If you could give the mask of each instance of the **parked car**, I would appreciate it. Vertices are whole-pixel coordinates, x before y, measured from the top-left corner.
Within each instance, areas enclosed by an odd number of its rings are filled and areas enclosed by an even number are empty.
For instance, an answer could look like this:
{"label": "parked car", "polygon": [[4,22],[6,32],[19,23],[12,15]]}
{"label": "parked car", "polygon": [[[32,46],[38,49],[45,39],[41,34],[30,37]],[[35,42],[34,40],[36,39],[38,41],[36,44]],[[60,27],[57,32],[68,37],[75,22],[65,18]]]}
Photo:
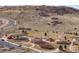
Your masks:
{"label": "parked car", "polygon": [[6,41],[3,39],[1,39],[1,41]]}
{"label": "parked car", "polygon": [[10,39],[15,39],[16,37],[17,36],[11,35],[7,38]]}

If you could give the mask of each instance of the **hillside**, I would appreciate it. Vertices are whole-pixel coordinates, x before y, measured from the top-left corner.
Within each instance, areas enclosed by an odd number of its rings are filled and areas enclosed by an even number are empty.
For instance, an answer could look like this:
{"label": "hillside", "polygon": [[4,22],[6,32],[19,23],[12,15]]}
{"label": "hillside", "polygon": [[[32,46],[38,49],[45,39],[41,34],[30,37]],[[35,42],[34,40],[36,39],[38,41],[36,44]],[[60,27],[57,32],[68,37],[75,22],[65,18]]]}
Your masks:
{"label": "hillside", "polygon": [[[77,27],[78,29],[79,25],[79,10],[69,7],[63,6],[3,6],[5,7],[1,7],[0,10],[0,17],[9,18],[13,19],[17,21],[17,25],[19,29],[19,27],[31,28],[32,30],[43,31],[58,31],[62,32],[62,31],[66,32],[70,31],[68,32],[73,32],[75,27]],[[76,30],[79,31],[79,29]]]}

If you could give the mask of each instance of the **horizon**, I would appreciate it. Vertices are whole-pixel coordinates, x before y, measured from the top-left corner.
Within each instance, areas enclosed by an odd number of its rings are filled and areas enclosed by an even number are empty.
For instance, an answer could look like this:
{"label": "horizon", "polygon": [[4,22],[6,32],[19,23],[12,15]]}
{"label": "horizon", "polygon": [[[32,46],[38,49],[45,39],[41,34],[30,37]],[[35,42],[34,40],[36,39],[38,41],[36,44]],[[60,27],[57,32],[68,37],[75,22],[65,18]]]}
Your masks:
{"label": "horizon", "polygon": [[[62,6],[71,7],[77,9],[79,9],[79,5],[44,5],[47,6]],[[0,4],[0,7],[11,6],[43,6],[41,5],[7,5],[1,6]]]}
{"label": "horizon", "polygon": [[78,1],[72,0],[0,0],[0,6],[3,6],[1,7],[6,6],[18,6],[31,5],[35,6],[36,4],[37,6],[41,5],[54,6],[65,6],[72,7],[78,9],[79,9],[79,5]]}

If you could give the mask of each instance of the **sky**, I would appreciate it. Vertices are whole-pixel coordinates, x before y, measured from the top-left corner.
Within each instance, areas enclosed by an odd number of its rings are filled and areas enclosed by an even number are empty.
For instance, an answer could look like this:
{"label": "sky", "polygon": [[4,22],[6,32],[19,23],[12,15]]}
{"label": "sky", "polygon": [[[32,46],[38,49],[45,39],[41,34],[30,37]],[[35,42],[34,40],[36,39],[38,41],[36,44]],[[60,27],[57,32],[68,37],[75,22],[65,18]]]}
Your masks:
{"label": "sky", "polygon": [[79,9],[79,5],[70,5],[67,7],[72,7],[78,9]]}
{"label": "sky", "polygon": [[56,6],[68,6],[73,7],[79,9],[79,0],[0,0],[0,6],[12,6],[25,5],[48,5],[53,6],[51,5]]}

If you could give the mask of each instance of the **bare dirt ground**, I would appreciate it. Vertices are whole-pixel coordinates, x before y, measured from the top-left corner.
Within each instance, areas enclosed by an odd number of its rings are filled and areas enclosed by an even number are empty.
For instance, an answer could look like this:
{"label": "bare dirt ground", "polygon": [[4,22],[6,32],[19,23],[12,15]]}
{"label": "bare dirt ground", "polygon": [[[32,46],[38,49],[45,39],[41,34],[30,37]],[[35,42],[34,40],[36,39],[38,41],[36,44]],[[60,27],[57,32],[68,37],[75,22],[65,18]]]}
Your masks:
{"label": "bare dirt ground", "polygon": [[[70,14],[58,15],[54,14],[49,16],[50,17],[44,17],[39,15],[40,11],[35,10],[35,8],[31,7],[26,7],[25,9],[17,7],[18,8],[11,9],[11,11],[9,7],[6,11],[6,9],[5,7],[2,11],[1,9],[0,16],[4,17],[11,18],[17,21],[18,25],[21,27],[30,28],[34,30],[43,31],[54,31],[52,30],[61,32],[65,31],[63,32],[69,32],[67,31],[73,32],[74,31],[74,27],[79,27],[78,22],[79,24],[79,20],[77,19],[79,19],[79,15],[77,14]],[[62,24],[58,24],[52,23],[56,21],[61,23]],[[55,18],[59,18],[57,20],[53,19],[52,20],[53,16]],[[78,29],[77,31],[79,31]]]}
{"label": "bare dirt ground", "polygon": [[[39,7],[27,6],[23,6],[25,7],[4,7],[0,9],[0,17],[4,18],[4,19],[8,18],[15,21],[16,21],[16,26],[13,26],[6,29],[3,29],[3,33],[4,32],[8,34],[16,34],[14,33],[19,34],[19,33],[21,34],[20,30],[17,29],[20,28],[29,28],[32,30],[28,31],[28,36],[35,37],[40,37],[44,38],[45,37],[44,33],[46,32],[47,33],[47,37],[45,38],[49,38],[50,37],[56,40],[57,38],[58,40],[59,36],[64,37],[62,36],[66,35],[68,39],[72,39],[70,37],[76,36],[74,35],[64,34],[64,32],[68,32],[66,33],[70,32],[72,33],[76,32],[79,33],[79,13],[74,10],[75,9],[65,7],[66,8],[65,10],[63,9],[64,7],[62,8],[57,7],[60,9],[58,11],[58,9],[53,10],[54,9],[48,8],[50,7],[44,7],[44,10],[35,10],[40,8]],[[28,47],[28,43],[30,45],[32,44],[24,41],[19,42],[17,41],[12,41],[14,40],[10,41],[18,44],[19,44],[27,45]],[[37,48],[46,52],[50,52],[46,50],[41,48],[40,47],[36,45],[34,48]],[[62,10],[64,14],[60,15],[62,14],[57,14],[59,13],[63,13],[61,12]],[[11,24],[14,22],[11,21],[10,25]],[[52,11],[54,11],[57,12],[55,13]],[[40,9],[42,9],[41,6]],[[74,29],[75,27],[76,29],[76,30]],[[51,10],[48,10],[50,9],[52,9]],[[54,51],[49,51],[52,52]],[[65,11],[66,10],[66,13]]]}

